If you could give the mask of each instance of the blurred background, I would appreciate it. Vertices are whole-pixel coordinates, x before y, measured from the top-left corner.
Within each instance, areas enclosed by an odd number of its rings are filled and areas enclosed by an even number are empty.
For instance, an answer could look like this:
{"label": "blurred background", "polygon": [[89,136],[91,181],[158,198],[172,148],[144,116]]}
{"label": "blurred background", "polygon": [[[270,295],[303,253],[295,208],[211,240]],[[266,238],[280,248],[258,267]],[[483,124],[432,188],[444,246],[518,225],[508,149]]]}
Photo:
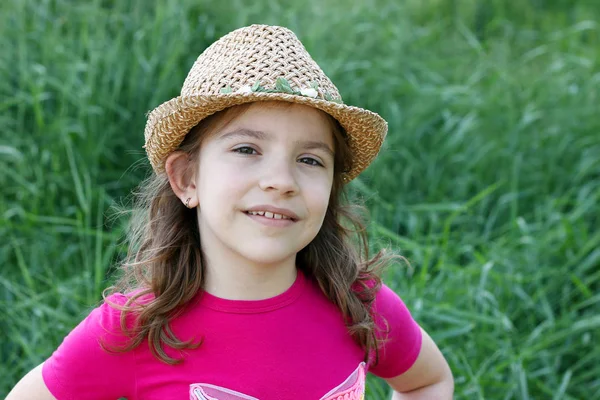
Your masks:
{"label": "blurred background", "polygon": [[[391,247],[410,259],[410,267],[399,265],[387,269],[385,282],[402,296],[417,320],[430,332],[451,365],[456,380],[456,399],[600,399],[600,112],[600,2],[560,0],[305,0],[291,1],[3,0],[0,6],[0,362],[0,398],[28,371],[48,357],[72,328],[101,300],[101,290],[113,281],[115,265],[126,249],[122,239],[128,216],[116,217],[110,213],[150,171],[142,146],[146,112],[177,94],[195,58],[212,42],[233,29],[258,22],[290,27],[341,91],[346,103],[374,110],[389,121],[389,136],[379,159],[349,187],[355,197],[363,199],[370,211],[372,248]],[[388,399],[387,386],[370,376],[367,388],[367,399]]]}

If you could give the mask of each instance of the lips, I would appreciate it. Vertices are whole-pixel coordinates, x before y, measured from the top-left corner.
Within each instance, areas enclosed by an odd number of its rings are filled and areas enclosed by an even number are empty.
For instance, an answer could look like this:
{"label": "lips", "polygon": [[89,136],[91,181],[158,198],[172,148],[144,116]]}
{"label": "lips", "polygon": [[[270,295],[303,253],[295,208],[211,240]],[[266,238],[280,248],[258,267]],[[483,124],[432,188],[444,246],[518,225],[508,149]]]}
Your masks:
{"label": "lips", "polygon": [[278,219],[276,220],[282,219],[287,220],[291,220],[291,218],[287,216],[280,214],[273,213],[266,211],[267,212],[259,211],[248,211],[247,213],[249,214],[263,216],[266,218],[273,219]]}
{"label": "lips", "polygon": [[278,214],[286,218],[295,222],[299,219],[298,215],[289,209],[281,208],[269,205],[258,205],[250,208],[245,211],[246,214],[249,214],[251,211],[253,214],[260,213],[265,213]]}

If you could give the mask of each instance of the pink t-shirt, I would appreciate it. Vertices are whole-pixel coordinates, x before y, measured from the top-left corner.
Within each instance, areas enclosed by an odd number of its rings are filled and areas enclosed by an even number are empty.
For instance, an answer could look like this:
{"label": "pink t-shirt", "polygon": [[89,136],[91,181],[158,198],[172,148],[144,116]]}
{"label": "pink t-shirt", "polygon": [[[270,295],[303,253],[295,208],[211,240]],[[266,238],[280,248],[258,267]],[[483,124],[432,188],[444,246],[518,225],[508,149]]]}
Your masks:
{"label": "pink t-shirt", "polygon": [[[51,392],[58,400],[77,399],[188,399],[233,400],[248,399],[271,400],[294,399],[362,399],[365,387],[365,374],[369,372],[384,378],[397,376],[411,367],[419,354],[422,339],[420,329],[399,297],[384,285],[377,295],[374,310],[387,321],[389,333],[380,354],[379,363],[375,366],[364,364],[364,352],[353,340],[347,330],[340,312],[324,295],[315,283],[299,271],[297,280],[287,291],[273,298],[256,301],[239,301],[222,299],[206,293],[200,294],[184,313],[171,322],[172,330],[181,341],[202,336],[203,342],[198,349],[185,349],[183,364],[172,366],[157,360],[152,354],[146,341],[130,352],[118,354],[107,353],[100,346],[98,339],[103,336],[107,343],[122,344],[126,342],[120,331],[120,312],[105,303],[92,311],[65,339],[43,366],[43,379]],[[114,302],[122,304],[127,300],[121,293],[108,297]],[[179,353],[165,346],[168,355],[179,358]]]}

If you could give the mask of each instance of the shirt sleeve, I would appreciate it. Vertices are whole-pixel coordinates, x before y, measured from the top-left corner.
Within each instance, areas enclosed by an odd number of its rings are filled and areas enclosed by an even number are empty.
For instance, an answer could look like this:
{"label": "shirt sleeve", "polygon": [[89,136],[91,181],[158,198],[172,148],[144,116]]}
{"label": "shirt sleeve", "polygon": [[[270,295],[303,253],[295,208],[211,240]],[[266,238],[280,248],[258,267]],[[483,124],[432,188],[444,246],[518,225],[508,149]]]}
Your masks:
{"label": "shirt sleeve", "polygon": [[[109,352],[102,348],[100,340],[107,346],[122,346],[127,343],[127,338],[122,332],[120,326],[120,310],[115,309],[105,302],[91,311],[89,315],[65,337],[62,343],[44,363],[42,373],[44,381],[49,390],[58,400],[79,399],[117,399],[121,397],[134,397],[135,380],[133,352],[119,353]],[[115,294],[108,297],[113,303],[124,304],[126,299],[124,295]]]}
{"label": "shirt sleeve", "polygon": [[408,309],[400,297],[384,284],[376,295],[374,303],[374,318],[377,329],[377,337],[382,340],[378,350],[378,362],[368,369],[371,373],[382,378],[391,378],[406,372],[415,362],[420,352],[422,340],[422,335],[420,327],[412,317]]}

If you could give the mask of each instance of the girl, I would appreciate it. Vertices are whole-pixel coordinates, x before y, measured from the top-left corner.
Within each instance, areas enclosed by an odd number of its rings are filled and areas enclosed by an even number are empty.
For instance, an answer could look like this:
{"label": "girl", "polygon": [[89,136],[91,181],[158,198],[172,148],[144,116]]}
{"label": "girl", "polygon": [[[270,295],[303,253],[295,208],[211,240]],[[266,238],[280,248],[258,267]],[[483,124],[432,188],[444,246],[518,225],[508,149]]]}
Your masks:
{"label": "girl", "polygon": [[[344,185],[366,168],[378,152],[387,131],[387,123],[376,113],[343,104],[336,88],[289,29],[253,24],[222,37],[199,56],[183,85],[181,95],[157,107],[149,115],[145,132],[145,148],[155,173],[142,187],[141,204],[145,213],[132,231],[132,242],[118,290],[112,294],[67,336],[50,358],[26,375],[9,394],[8,399],[183,399],[364,399],[365,375],[368,371],[385,379],[394,391],[394,399],[451,399],[454,385],[448,365],[430,337],[418,326],[399,297],[380,281],[375,272],[392,258],[381,253],[368,260],[365,232],[360,222],[341,200]],[[358,248],[351,233],[358,233]]]}

